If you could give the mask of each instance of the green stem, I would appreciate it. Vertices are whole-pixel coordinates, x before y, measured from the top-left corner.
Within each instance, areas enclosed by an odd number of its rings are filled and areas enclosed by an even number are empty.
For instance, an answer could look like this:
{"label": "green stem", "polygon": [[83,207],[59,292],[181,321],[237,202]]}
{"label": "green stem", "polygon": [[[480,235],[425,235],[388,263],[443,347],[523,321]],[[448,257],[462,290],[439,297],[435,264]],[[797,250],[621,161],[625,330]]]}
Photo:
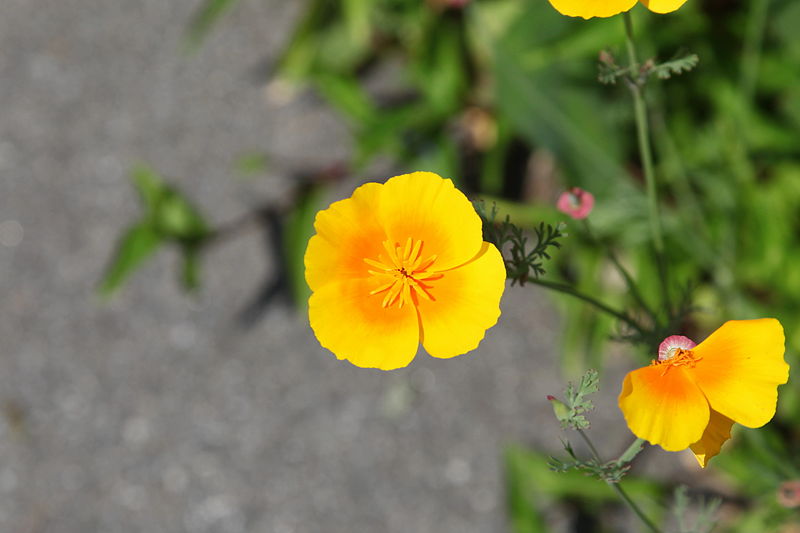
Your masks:
{"label": "green stem", "polygon": [[624,322],[644,336],[645,330],[632,318],[623,312],[612,308],[596,299],[591,297],[576,290],[570,285],[537,279],[529,279],[525,283],[531,283],[559,292],[573,296],[590,304],[602,311]]}
{"label": "green stem", "polygon": [[[652,522],[642,510],[630,497],[619,484],[607,481],[607,483],[618,495],[647,527],[654,533],[661,533],[659,528]],[[577,429],[578,432],[589,447],[593,457],[598,464],[603,463],[595,447],[585,432],[581,429]],[[624,456],[630,452],[634,445],[641,447],[642,439],[637,439],[622,456]]]}
{"label": "green stem", "polygon": [[664,259],[664,245],[659,210],[654,165],[650,137],[650,131],[647,108],[643,92],[645,80],[640,74],[634,37],[632,17],[629,12],[625,12],[623,16],[626,34],[626,40],[631,78],[628,84],[634,100],[634,112],[637,131],[637,141],[645,179],[648,202],[649,219],[655,252],[655,259],[661,285],[661,289],[664,308],[668,310],[668,316],[671,312],[671,307],[668,286],[668,276]]}
{"label": "green stem", "polygon": [[741,87],[744,101],[749,104],[754,96],[758,73],[769,5],[769,0],[758,0],[751,3],[751,9],[747,19],[749,23],[747,28],[741,62]]}
{"label": "green stem", "polygon": [[592,231],[588,220],[584,219],[584,228],[588,236],[593,243],[605,250],[610,260],[619,273],[623,278],[627,286],[630,293],[639,306],[650,316],[651,320],[656,321],[656,316],[653,310],[647,304],[639,291],[637,286],[633,278],[630,274],[619,261],[610,244],[602,244]]}
{"label": "green stem", "polygon": [[659,529],[630,497],[618,483],[609,483],[609,484],[621,498],[645,525],[654,533],[661,533]]}
{"label": "green stem", "polygon": [[624,22],[626,34],[626,46],[629,64],[628,66],[630,74],[638,81],[638,73],[639,69],[635,43],[633,39],[633,27],[632,18],[629,12],[624,12]]}
{"label": "green stem", "polygon": [[664,249],[661,226],[658,209],[658,202],[652,153],[650,139],[648,116],[644,96],[642,91],[643,81],[638,74],[639,68],[634,38],[631,14],[627,11],[624,15],[629,66],[632,77],[629,85],[634,101],[634,108],[637,131],[637,138],[645,179],[649,210],[651,230],[656,251],[661,255]]}
{"label": "green stem", "polygon": [[583,430],[579,428],[576,428],[577,431],[589,448],[591,453],[593,457],[597,462],[598,464],[602,463],[598,452],[592,442]]}
{"label": "green stem", "polygon": [[645,443],[644,439],[637,438],[626,450],[617,460],[617,465],[622,465],[630,463],[643,449],[644,443]]}

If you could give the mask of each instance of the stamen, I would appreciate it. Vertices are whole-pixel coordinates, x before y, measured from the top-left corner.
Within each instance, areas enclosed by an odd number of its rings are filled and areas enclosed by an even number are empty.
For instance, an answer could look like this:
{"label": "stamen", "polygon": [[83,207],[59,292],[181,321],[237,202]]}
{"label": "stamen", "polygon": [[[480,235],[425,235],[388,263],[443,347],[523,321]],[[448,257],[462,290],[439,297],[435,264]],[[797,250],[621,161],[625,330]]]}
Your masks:
{"label": "stamen", "polygon": [[419,254],[421,250],[423,242],[422,240],[416,242],[412,250],[411,255],[410,257],[415,258],[417,258],[415,262],[415,265],[419,258]]}
{"label": "stamen", "polygon": [[434,254],[424,259],[421,253],[424,247],[423,241],[409,237],[402,246],[397,242],[389,240],[384,241],[382,245],[386,253],[386,257],[381,254],[377,259],[369,258],[363,259],[366,264],[374,268],[367,270],[368,274],[379,278],[380,283],[370,291],[370,295],[385,293],[381,304],[383,308],[388,308],[397,303],[400,309],[405,305],[417,305],[416,297],[421,297],[429,301],[435,301],[430,285],[422,282],[431,282],[442,278],[444,274],[430,271],[438,256]]}
{"label": "stamen", "polygon": [[402,291],[403,297],[400,302],[400,309],[405,302],[412,302],[411,293],[411,285],[408,280],[414,278],[405,278],[403,281],[403,289]]}
{"label": "stamen", "polygon": [[415,268],[414,270],[420,271],[424,271],[428,269],[436,260],[439,257],[436,255],[432,255]]}
{"label": "stamen", "polygon": [[652,360],[651,365],[664,367],[661,374],[663,377],[671,368],[676,367],[685,366],[689,368],[694,368],[698,361],[702,360],[702,357],[696,356],[694,351],[680,348],[674,348],[675,352],[671,357],[661,360]]}
{"label": "stamen", "polygon": [[420,273],[415,273],[414,279],[418,281],[431,281],[443,278],[443,274],[439,273],[434,273],[422,272]]}
{"label": "stamen", "polygon": [[368,258],[364,258],[363,261],[367,264],[374,267],[386,272],[393,270],[393,268],[382,263]]}
{"label": "stamen", "polygon": [[392,287],[396,282],[395,281],[391,281],[373,290],[368,294],[373,295],[374,295],[384,291]]}
{"label": "stamen", "polygon": [[424,285],[417,279],[411,278],[415,285],[416,292],[423,295],[428,301],[435,301],[435,299],[428,291],[429,287]]}
{"label": "stamen", "polygon": [[409,260],[410,254],[412,249],[412,245],[413,243],[411,238],[409,237],[406,242],[404,250],[403,257],[404,262],[408,260]]}
{"label": "stamen", "polygon": [[398,247],[391,244],[388,240],[383,242],[384,249],[387,251],[390,260],[394,266],[394,267],[398,269],[402,268],[402,265],[397,255],[397,251]]}

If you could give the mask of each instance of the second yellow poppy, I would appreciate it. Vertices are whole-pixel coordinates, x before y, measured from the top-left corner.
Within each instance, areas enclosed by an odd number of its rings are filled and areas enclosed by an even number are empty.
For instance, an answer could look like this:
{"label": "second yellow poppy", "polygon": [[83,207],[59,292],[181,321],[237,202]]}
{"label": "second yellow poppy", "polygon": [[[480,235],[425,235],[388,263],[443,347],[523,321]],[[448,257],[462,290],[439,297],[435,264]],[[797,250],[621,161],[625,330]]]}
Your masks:
{"label": "second yellow poppy", "polygon": [[[634,7],[636,0],[549,0],[552,6],[563,15],[587,19],[595,17],[610,17],[628,11]],[[653,12],[662,14],[677,11],[687,0],[638,0],[641,3]]]}

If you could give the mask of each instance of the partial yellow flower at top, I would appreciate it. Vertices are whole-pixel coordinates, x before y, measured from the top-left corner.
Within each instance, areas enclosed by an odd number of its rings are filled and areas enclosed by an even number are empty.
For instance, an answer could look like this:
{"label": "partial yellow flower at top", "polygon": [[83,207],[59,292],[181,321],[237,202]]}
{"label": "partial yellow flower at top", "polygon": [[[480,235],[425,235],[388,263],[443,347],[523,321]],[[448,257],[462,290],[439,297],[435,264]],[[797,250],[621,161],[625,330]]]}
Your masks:
{"label": "partial yellow flower at top", "polygon": [[453,357],[473,350],[500,316],[499,302],[505,287],[506,272],[502,256],[495,246],[483,241],[481,220],[467,198],[448,180],[427,171],[390,178],[385,184],[368,183],[356,189],[350,198],[337,202],[317,214],[314,225],[316,233],[309,241],[305,256],[306,280],[313,292],[309,300],[310,324],[322,346],[357,366],[387,370],[407,366],[414,357],[421,342],[430,355],[441,358]]}
{"label": "partial yellow flower at top", "polygon": [[[610,17],[629,10],[636,4],[637,0],[549,0],[552,6],[563,15],[587,19],[595,17]],[[673,12],[680,8],[687,0],[638,0],[642,4],[652,11],[661,14]]]}
{"label": "partial yellow flower at top", "polygon": [[669,337],[661,345],[658,358],[649,366],[630,372],[625,378],[618,402],[629,428],[637,436],[672,452],[690,448],[703,468],[719,452],[723,443],[730,438],[730,431],[734,422],[753,428],[761,427],[772,419],[776,410],[778,385],[788,382],[789,366],[784,360],[784,331],[779,321],[772,318],[754,320],[728,321],[698,345],[682,335]]}

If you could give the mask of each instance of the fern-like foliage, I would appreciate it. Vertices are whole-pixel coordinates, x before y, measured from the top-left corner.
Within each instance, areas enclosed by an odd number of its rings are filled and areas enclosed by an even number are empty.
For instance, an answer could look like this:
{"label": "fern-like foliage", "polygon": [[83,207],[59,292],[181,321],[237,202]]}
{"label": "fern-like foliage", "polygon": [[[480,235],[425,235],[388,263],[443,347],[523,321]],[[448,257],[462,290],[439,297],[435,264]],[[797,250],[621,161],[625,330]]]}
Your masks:
{"label": "fern-like foliage", "polygon": [[536,279],[545,273],[544,261],[551,258],[548,250],[552,247],[557,248],[561,246],[558,240],[566,235],[563,231],[565,226],[561,224],[553,225],[542,223],[534,229],[535,243],[530,243],[529,237],[523,229],[510,222],[509,215],[501,221],[497,222],[498,210],[495,204],[488,211],[483,201],[474,202],[476,211],[482,219],[484,239],[496,246],[503,256],[508,278],[512,280],[512,284],[523,285],[531,279]]}
{"label": "fern-like foliage", "polygon": [[661,79],[668,79],[675,75],[679,75],[690,71],[697,66],[699,62],[699,58],[697,54],[689,54],[682,57],[677,58],[654,66],[651,72]]}
{"label": "fern-like foliage", "polygon": [[600,389],[598,385],[599,379],[598,372],[593,369],[589,369],[585,373],[576,387],[572,382],[569,382],[565,391],[567,405],[570,411],[569,420],[569,426],[575,429],[588,429],[590,425],[584,414],[594,408],[593,402],[587,397],[591,394],[596,392]]}
{"label": "fern-like foliage", "polygon": [[692,53],[677,57],[662,63],[656,63],[654,59],[649,59],[643,63],[633,72],[630,66],[624,67],[618,64],[612,53],[603,50],[600,55],[598,65],[598,80],[604,84],[616,84],[618,79],[623,79],[634,85],[643,86],[652,74],[663,80],[691,71],[699,62],[699,56]]}
{"label": "fern-like foliage", "polygon": [[630,464],[621,464],[615,461],[602,462],[596,459],[583,460],[578,457],[571,445],[568,441],[562,441],[564,448],[571,459],[565,461],[554,457],[550,457],[549,466],[552,471],[563,473],[572,470],[576,470],[585,474],[585,475],[597,478],[609,483],[619,483],[625,475],[630,469]]}

